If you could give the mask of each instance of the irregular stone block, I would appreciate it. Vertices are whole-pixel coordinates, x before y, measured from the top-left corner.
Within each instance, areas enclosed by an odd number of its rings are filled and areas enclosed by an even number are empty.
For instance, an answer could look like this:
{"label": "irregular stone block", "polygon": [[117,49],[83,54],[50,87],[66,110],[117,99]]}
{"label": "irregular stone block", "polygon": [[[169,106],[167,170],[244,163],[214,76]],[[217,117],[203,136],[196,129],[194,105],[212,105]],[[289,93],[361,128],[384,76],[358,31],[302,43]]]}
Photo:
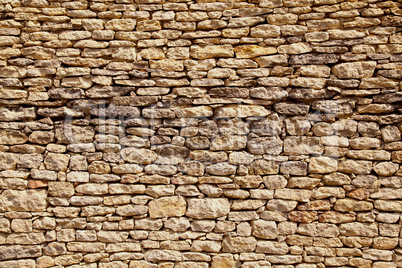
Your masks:
{"label": "irregular stone block", "polygon": [[198,219],[212,219],[224,216],[228,214],[230,210],[230,205],[228,200],[224,198],[207,198],[203,199],[188,199],[188,208],[186,214],[187,216],[192,217]]}
{"label": "irregular stone block", "polygon": [[47,206],[46,200],[47,194],[47,190],[29,190],[25,191],[9,190],[4,190],[0,196],[1,209],[3,212],[10,211],[45,211]]}

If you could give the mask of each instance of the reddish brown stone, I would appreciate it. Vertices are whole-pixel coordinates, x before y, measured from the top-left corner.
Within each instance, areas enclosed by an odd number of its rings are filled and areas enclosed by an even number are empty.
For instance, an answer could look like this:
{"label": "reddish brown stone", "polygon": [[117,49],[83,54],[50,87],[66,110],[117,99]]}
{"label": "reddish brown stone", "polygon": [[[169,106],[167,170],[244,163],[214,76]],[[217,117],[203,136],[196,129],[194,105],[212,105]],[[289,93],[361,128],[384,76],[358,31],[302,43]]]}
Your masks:
{"label": "reddish brown stone", "polygon": [[336,224],[343,223],[351,222],[355,221],[356,217],[352,214],[346,213],[341,213],[333,211],[329,211],[319,215],[318,220],[321,222],[327,222]]}
{"label": "reddish brown stone", "polygon": [[361,200],[365,200],[369,198],[370,194],[370,193],[367,189],[363,188],[359,188],[359,189],[354,190],[347,194],[347,196],[356,199]]}
{"label": "reddish brown stone", "polygon": [[310,223],[319,218],[317,212],[309,211],[291,211],[288,216],[289,220],[294,221],[292,222]]}
{"label": "reddish brown stone", "polygon": [[123,175],[121,179],[121,183],[137,183],[139,181],[139,177],[137,175],[129,174],[125,174],[127,175]]}
{"label": "reddish brown stone", "polygon": [[42,180],[29,180],[28,183],[27,187],[33,189],[38,188],[44,188],[48,186],[48,181]]}

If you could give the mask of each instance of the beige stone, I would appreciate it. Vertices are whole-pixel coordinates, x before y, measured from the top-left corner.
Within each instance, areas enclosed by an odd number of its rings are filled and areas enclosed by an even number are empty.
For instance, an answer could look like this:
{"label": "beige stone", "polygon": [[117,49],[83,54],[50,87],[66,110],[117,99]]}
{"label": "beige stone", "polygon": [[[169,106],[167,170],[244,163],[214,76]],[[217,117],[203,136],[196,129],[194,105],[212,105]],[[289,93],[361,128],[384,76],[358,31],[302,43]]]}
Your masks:
{"label": "beige stone", "polygon": [[276,223],[274,221],[258,220],[252,222],[252,235],[263,239],[275,239],[278,235],[278,231]]}
{"label": "beige stone", "polygon": [[328,157],[312,157],[311,159],[310,157],[309,168],[309,172],[314,173],[332,173],[338,170],[338,163],[336,159]]}
{"label": "beige stone", "polygon": [[186,215],[198,219],[211,219],[227,215],[230,210],[230,205],[228,199],[222,198],[216,198],[218,199],[210,198],[204,199],[187,199],[188,205]]}
{"label": "beige stone", "polygon": [[256,239],[253,237],[229,237],[231,236],[224,238],[223,242],[222,243],[222,251],[225,252],[235,253],[252,252],[255,250],[257,243]]}
{"label": "beige stone", "polygon": [[364,62],[344,63],[343,63],[336,65],[332,68],[332,72],[339,78],[364,78],[373,76],[374,71],[376,66],[376,62],[372,61],[368,61]]}
{"label": "beige stone", "polygon": [[252,58],[260,56],[274,54],[277,52],[276,48],[272,47],[262,47],[255,45],[242,45],[244,46],[239,46],[235,47],[234,51],[236,55],[236,58]]}
{"label": "beige stone", "polygon": [[266,110],[263,106],[255,105],[228,105],[221,107],[217,108],[214,112],[214,116],[217,118],[228,118],[239,117],[260,116],[265,116],[269,114],[268,110]]}
{"label": "beige stone", "polygon": [[186,202],[184,198],[182,197],[162,197],[157,199],[153,200],[149,203],[149,213],[151,218],[157,218],[183,216],[186,212]]}
{"label": "beige stone", "polygon": [[29,190],[25,191],[11,190],[6,190],[1,193],[0,200],[2,211],[45,211],[47,204],[46,205],[47,190]]}
{"label": "beige stone", "polygon": [[157,154],[153,151],[146,149],[139,149],[132,147],[126,147],[120,151],[120,153],[123,159],[128,162],[132,163],[141,164],[149,164],[153,163],[156,159],[157,158]]}
{"label": "beige stone", "polygon": [[69,182],[52,182],[52,181],[48,183],[48,193],[50,196],[63,197],[71,197],[75,193],[73,184]]}
{"label": "beige stone", "polygon": [[206,47],[198,46],[192,46],[190,51],[190,55],[194,58],[199,59],[203,59],[227,57],[232,57],[234,56],[233,47],[230,45],[217,45],[215,46],[204,46]]}

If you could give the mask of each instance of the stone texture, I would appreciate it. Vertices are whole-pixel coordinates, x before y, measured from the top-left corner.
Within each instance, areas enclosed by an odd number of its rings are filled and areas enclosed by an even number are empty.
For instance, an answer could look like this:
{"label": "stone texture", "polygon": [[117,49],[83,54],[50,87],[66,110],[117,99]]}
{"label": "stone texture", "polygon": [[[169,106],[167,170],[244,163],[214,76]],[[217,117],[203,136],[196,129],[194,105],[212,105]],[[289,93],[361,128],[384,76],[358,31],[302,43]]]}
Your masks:
{"label": "stone texture", "polygon": [[22,0],[1,2],[0,40],[0,267],[172,268],[227,267],[319,268],[324,267],[402,267],[400,232],[402,157],[401,61],[402,45],[400,1],[293,0],[201,1],[137,0],[96,1]]}
{"label": "stone texture", "polygon": [[157,218],[170,217],[181,216],[185,214],[186,212],[186,202],[184,198],[180,197],[163,197],[153,200],[149,203],[149,209],[150,217],[153,218]]}
{"label": "stone texture", "polygon": [[198,219],[211,219],[224,216],[228,214],[230,210],[229,200],[223,198],[217,199],[207,198],[205,199],[188,199],[188,208],[186,214],[187,216]]}
{"label": "stone texture", "polygon": [[46,204],[47,190],[29,190],[25,191],[11,190],[6,190],[0,195],[0,200],[2,211],[44,211],[46,208]]}
{"label": "stone texture", "polygon": [[372,61],[369,61],[365,62],[344,63],[336,65],[332,68],[332,72],[339,78],[364,78],[373,76],[374,71],[376,66],[376,62]]}

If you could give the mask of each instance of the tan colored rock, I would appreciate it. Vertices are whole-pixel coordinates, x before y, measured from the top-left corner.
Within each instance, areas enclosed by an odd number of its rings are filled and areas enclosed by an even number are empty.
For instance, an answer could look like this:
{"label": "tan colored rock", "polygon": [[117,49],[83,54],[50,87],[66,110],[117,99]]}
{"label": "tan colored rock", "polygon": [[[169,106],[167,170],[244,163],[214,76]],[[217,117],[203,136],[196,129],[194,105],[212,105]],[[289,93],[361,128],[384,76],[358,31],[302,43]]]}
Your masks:
{"label": "tan colored rock", "polygon": [[257,105],[228,105],[226,106],[220,107],[215,110],[215,117],[218,118],[228,118],[239,117],[260,116],[265,116],[269,114],[269,113],[264,107]]}
{"label": "tan colored rock", "polygon": [[278,235],[278,231],[276,223],[274,221],[258,220],[252,222],[252,235],[263,239],[275,239]]}
{"label": "tan colored rock", "polygon": [[341,233],[342,234],[348,236],[357,236],[370,237],[374,237],[378,236],[378,229],[376,224],[374,223],[366,223],[354,222],[352,223],[347,223],[341,224],[339,229]]}
{"label": "tan colored rock", "polygon": [[141,32],[146,31],[153,31],[160,30],[162,29],[162,25],[161,25],[160,21],[156,20],[144,20],[142,21],[138,21],[136,28],[136,30]]}
{"label": "tan colored rock", "polygon": [[324,148],[323,147],[320,143],[320,139],[317,137],[310,137],[300,136],[298,137],[286,137],[284,141],[284,150],[285,154],[291,155],[308,154],[320,154],[322,153]]}
{"label": "tan colored rock", "polygon": [[212,219],[224,216],[228,214],[230,210],[230,205],[227,199],[223,198],[206,198],[204,199],[188,199],[188,208],[186,214],[187,216],[198,219]]}
{"label": "tan colored rock", "polygon": [[0,131],[0,144],[9,145],[21,144],[25,143],[28,139],[28,138],[25,134],[21,132],[16,130],[2,129]]}
{"label": "tan colored rock", "polygon": [[352,78],[350,79],[357,78],[364,78],[373,76],[374,71],[376,66],[376,62],[372,61],[368,61],[364,62],[343,63],[333,66],[332,68],[332,72],[339,78]]}
{"label": "tan colored rock", "polygon": [[402,210],[402,202],[400,201],[379,200],[378,200],[375,200],[374,203],[374,207],[379,210],[382,211],[386,211],[401,212]]}
{"label": "tan colored rock", "polygon": [[294,221],[292,222],[310,223],[318,219],[318,215],[317,212],[309,211],[291,211],[288,216],[289,220]]}
{"label": "tan colored rock", "polygon": [[105,27],[105,29],[109,30],[122,31],[130,31],[134,30],[136,23],[136,21],[131,19],[113,19],[106,22]]}
{"label": "tan colored rock", "polygon": [[274,211],[289,212],[295,209],[298,203],[297,201],[292,200],[274,199],[273,200],[269,200],[267,204],[267,209],[271,210],[269,211]]}
{"label": "tan colored rock", "polygon": [[186,202],[184,198],[182,197],[178,197],[174,196],[176,197],[163,197],[150,201],[149,206],[149,213],[151,218],[157,218],[183,216],[186,212]]}
{"label": "tan colored rock", "polygon": [[56,127],[55,132],[55,136],[59,143],[66,143],[70,144],[79,143],[87,143],[92,142],[93,138],[94,138],[95,132],[93,128],[89,126],[79,126],[68,124],[64,124],[59,127]]}
{"label": "tan colored rock", "polygon": [[270,176],[267,176],[263,177],[263,181],[266,188],[271,189],[280,189],[285,188],[288,183],[287,179],[284,177],[280,175],[274,175]]}
{"label": "tan colored rock", "polygon": [[311,191],[307,190],[297,189],[277,189],[275,192],[275,198],[286,199],[298,201],[303,202],[308,202],[311,196]]}
{"label": "tan colored rock", "polygon": [[25,191],[11,190],[4,190],[0,196],[0,202],[2,211],[45,211],[47,204],[46,205],[47,190],[29,190]]}
{"label": "tan colored rock", "polygon": [[346,159],[348,160],[339,161],[338,166],[338,171],[345,173],[364,174],[370,174],[370,173],[372,169],[372,162],[370,161],[358,160]]}
{"label": "tan colored rock", "polygon": [[323,178],[324,183],[327,185],[339,185],[350,184],[351,180],[350,177],[344,174],[336,172],[328,175],[325,175]]}
{"label": "tan colored rock", "polygon": [[179,109],[181,110],[177,113],[182,117],[209,117],[213,115],[213,110],[211,107],[207,106],[198,106],[196,107],[184,107]]}
{"label": "tan colored rock", "polygon": [[198,59],[220,58],[230,57],[234,57],[233,47],[230,45],[218,45],[214,46],[192,46],[190,52],[191,57]]}
{"label": "tan colored rock", "polygon": [[277,52],[276,48],[272,47],[262,47],[255,45],[242,45],[244,46],[239,46],[235,47],[234,51],[236,54],[236,58],[252,58],[260,56],[274,54]]}
{"label": "tan colored rock", "polygon": [[396,172],[398,171],[399,167],[399,165],[395,163],[389,162],[379,162],[378,164],[374,165],[373,169],[378,175],[383,176],[391,176]]}
{"label": "tan colored rock", "polygon": [[247,148],[249,152],[253,154],[258,154],[279,155],[282,151],[282,147],[283,141],[276,137],[267,137],[265,138],[259,138],[251,139],[247,144]]}
{"label": "tan colored rock", "polygon": [[131,147],[126,147],[120,151],[120,153],[123,159],[128,162],[132,163],[141,164],[149,164],[153,163],[156,159],[157,158],[157,154],[153,151],[146,149],[139,149]]}
{"label": "tan colored rock", "polygon": [[225,252],[235,253],[252,252],[255,250],[257,243],[256,239],[253,237],[229,237],[231,236],[224,238],[223,242],[222,243],[222,251]]}
{"label": "tan colored rock", "polygon": [[[41,255],[41,249],[39,245],[31,246],[11,245],[7,245],[9,246],[1,246],[0,251],[0,256],[1,260],[7,260],[21,258],[31,258],[40,257]],[[1,266],[6,267],[35,267],[35,262],[30,260],[22,260],[18,261],[14,260],[15,261],[8,261],[4,262],[3,261]],[[23,265],[21,266],[16,266],[18,265]]]}
{"label": "tan colored rock", "polygon": [[253,175],[264,175],[277,174],[279,171],[280,162],[276,161],[272,161],[263,159],[257,159],[259,160],[254,160],[249,167],[249,173]]}
{"label": "tan colored rock", "polygon": [[300,67],[300,71],[302,75],[317,77],[329,77],[331,71],[330,67],[329,67],[325,65],[303,65]]}
{"label": "tan colored rock", "polygon": [[74,187],[72,183],[68,182],[54,182],[50,181],[48,184],[48,193],[50,196],[63,197],[70,197],[74,195]]}
{"label": "tan colored rock", "polygon": [[373,148],[380,147],[381,142],[379,139],[367,137],[357,137],[359,138],[351,139],[349,140],[350,146],[354,149],[369,149]]}
{"label": "tan colored rock", "polygon": [[196,240],[192,243],[191,250],[191,251],[200,252],[211,252],[218,253],[221,249],[222,247],[220,242],[214,241],[202,241]]}
{"label": "tan colored rock", "polygon": [[358,201],[351,199],[345,198],[347,199],[340,199],[336,201],[334,208],[337,211],[345,212],[354,211],[368,211],[372,209],[373,209],[373,205],[371,202],[363,201]]}
{"label": "tan colored rock", "polygon": [[391,160],[391,153],[387,151],[383,150],[349,150],[346,154],[348,157],[356,159],[371,160]]}
{"label": "tan colored rock", "polygon": [[88,170],[89,172],[97,174],[105,174],[110,173],[111,169],[109,163],[102,161],[95,161],[90,164],[89,163]]}
{"label": "tan colored rock", "polygon": [[258,84],[265,86],[276,87],[285,87],[289,86],[290,82],[289,78],[271,77],[262,77],[264,78],[260,78],[257,80]]}
{"label": "tan colored rock", "polygon": [[283,54],[300,54],[307,53],[312,51],[312,49],[309,43],[305,43],[299,42],[300,43],[295,43],[288,45],[282,45],[278,47],[278,53]]}
{"label": "tan colored rock", "polygon": [[[139,205],[127,204],[129,205],[119,206],[116,210],[116,214],[118,214],[120,216],[143,216],[148,212],[148,208],[147,206]],[[111,212],[106,212],[109,213]]]}
{"label": "tan colored rock", "polygon": [[313,178],[307,177],[291,177],[288,182],[287,188],[297,188],[312,189],[319,184],[320,180],[320,179]]}
{"label": "tan colored rock", "polygon": [[267,16],[267,20],[270,25],[281,25],[296,24],[297,20],[298,20],[298,16],[294,14],[273,14]]}
{"label": "tan colored rock", "polygon": [[247,138],[243,136],[231,135],[218,135],[212,142],[210,148],[211,150],[215,151],[220,150],[237,150],[242,149],[246,147]]}
{"label": "tan colored rock", "polygon": [[253,161],[254,157],[255,156],[246,152],[234,152],[229,154],[229,160],[228,158],[229,163],[237,165],[245,164],[246,165],[250,164]]}
{"label": "tan colored rock", "polygon": [[251,28],[250,35],[251,37],[262,38],[278,37],[280,34],[280,27],[275,25],[271,25],[265,24],[263,25],[259,25]]}
{"label": "tan colored rock", "polygon": [[144,255],[144,259],[147,261],[181,261],[183,257],[182,258],[182,253],[178,251],[168,250],[158,250],[154,249],[156,250],[148,250]]}
{"label": "tan colored rock", "polygon": [[311,159],[310,157],[309,168],[309,172],[312,173],[332,173],[338,170],[338,162],[336,159],[328,157],[312,157]]}

